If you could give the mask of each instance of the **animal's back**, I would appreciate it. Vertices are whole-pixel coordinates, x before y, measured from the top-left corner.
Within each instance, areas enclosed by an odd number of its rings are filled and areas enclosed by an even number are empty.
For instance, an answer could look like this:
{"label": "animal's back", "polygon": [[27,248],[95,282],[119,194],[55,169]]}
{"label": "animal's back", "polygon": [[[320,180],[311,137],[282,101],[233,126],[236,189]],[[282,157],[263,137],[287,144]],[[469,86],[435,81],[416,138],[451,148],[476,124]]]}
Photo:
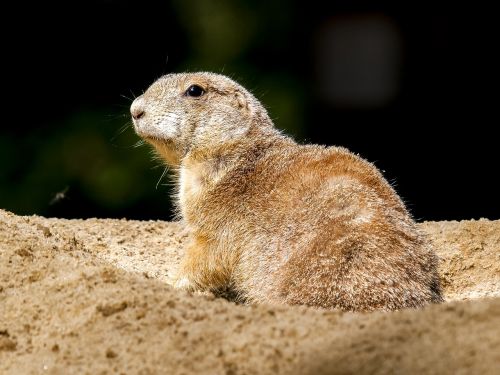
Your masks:
{"label": "animal's back", "polygon": [[[348,310],[392,309],[421,306],[430,301],[437,302],[441,300],[437,275],[431,271],[436,268],[437,260],[426,240],[419,232],[400,199],[373,165],[341,148],[325,148],[318,146],[287,145],[270,152],[255,164],[255,168],[248,175],[237,212],[227,215],[229,226],[234,227],[233,217],[242,217],[238,233],[234,235],[245,249],[235,273],[236,282],[249,300],[261,302],[277,301],[289,304],[303,304]],[[233,178],[232,184],[239,184]]]}

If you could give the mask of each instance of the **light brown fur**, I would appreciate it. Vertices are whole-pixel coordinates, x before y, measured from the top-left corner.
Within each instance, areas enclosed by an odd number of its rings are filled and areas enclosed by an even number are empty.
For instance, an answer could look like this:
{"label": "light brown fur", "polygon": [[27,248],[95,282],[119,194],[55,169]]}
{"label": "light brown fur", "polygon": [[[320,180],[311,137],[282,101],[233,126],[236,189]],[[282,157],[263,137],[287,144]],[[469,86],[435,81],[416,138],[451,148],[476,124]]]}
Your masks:
{"label": "light brown fur", "polygon": [[[252,94],[227,77],[209,73],[170,74],[161,78],[133,103],[131,109],[137,133],[152,144],[178,174],[176,199],[179,213],[192,235],[192,242],[187,251],[178,276],[177,287],[190,289],[215,290],[230,286],[246,301],[259,303],[300,304],[355,311],[384,310],[423,306],[427,303],[442,301],[437,270],[437,259],[429,244],[419,231],[397,194],[373,165],[343,148],[312,145],[299,145],[275,129],[265,110]],[[203,88],[206,93],[199,97],[185,96],[186,89],[195,84]]]}

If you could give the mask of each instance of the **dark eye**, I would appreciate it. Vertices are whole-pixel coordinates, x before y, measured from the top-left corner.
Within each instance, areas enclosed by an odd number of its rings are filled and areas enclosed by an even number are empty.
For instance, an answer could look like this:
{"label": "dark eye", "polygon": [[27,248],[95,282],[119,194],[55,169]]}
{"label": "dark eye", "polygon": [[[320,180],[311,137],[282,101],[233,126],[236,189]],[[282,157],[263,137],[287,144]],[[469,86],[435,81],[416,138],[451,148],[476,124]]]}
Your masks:
{"label": "dark eye", "polygon": [[185,95],[187,96],[194,97],[198,97],[202,96],[205,92],[203,88],[197,85],[192,85],[186,90]]}

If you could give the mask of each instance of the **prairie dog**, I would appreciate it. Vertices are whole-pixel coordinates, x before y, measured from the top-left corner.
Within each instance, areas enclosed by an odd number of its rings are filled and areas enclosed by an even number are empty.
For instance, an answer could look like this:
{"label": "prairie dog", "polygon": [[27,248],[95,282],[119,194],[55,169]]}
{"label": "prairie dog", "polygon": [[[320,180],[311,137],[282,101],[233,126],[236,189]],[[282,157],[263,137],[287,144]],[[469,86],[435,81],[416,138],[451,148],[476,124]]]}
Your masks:
{"label": "prairie dog", "polygon": [[168,74],[151,85],[147,91],[132,103],[131,112],[136,133],[154,146],[156,150],[177,173],[176,206],[192,237],[179,271],[175,287],[196,290],[217,290],[230,286],[241,298],[251,303],[298,304],[349,311],[392,310],[442,301],[436,255],[416,226],[401,200],[375,166],[343,148],[314,145],[301,145],[276,130],[265,109],[255,97],[240,85],[225,76],[211,73]]}

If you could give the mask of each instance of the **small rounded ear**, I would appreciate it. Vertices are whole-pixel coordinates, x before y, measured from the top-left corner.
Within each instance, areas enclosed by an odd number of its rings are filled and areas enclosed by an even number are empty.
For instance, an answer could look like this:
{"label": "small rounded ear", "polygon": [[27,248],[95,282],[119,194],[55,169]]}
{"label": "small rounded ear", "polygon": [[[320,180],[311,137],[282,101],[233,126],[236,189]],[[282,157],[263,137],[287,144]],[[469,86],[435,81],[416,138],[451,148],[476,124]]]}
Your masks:
{"label": "small rounded ear", "polygon": [[246,99],[243,93],[242,94],[239,90],[235,90],[234,95],[234,100],[238,107],[241,108],[248,109],[248,104]]}

